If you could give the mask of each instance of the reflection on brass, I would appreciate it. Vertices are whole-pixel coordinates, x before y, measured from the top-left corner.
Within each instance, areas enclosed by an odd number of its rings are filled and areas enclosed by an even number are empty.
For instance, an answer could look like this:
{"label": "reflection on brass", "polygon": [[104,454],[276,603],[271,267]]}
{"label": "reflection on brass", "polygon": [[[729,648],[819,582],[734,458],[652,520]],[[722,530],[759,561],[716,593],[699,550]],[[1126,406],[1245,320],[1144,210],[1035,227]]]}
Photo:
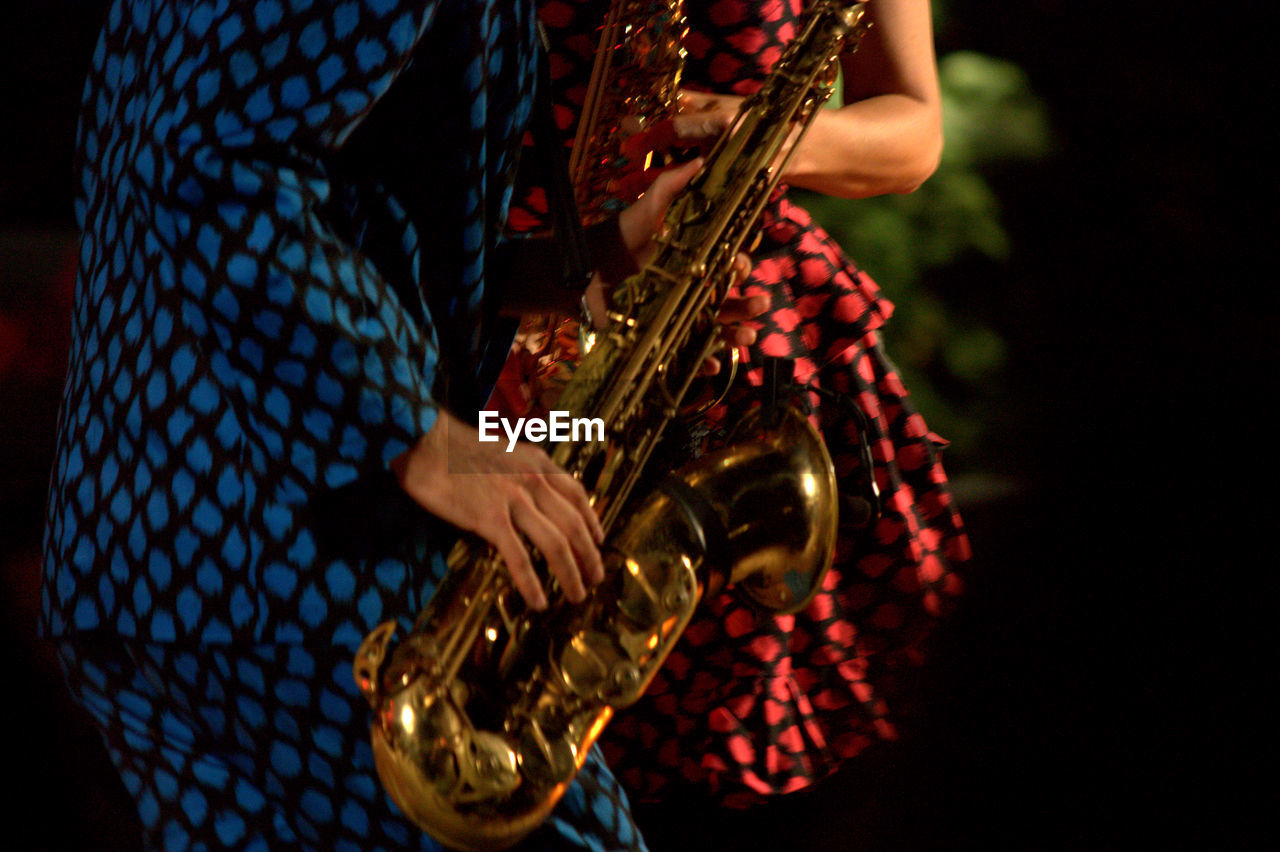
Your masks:
{"label": "reflection on brass", "polygon": [[624,156],[623,141],[675,114],[677,95],[685,54],[681,41],[687,31],[683,13],[683,0],[615,0],[610,5],[601,33],[570,157],[569,171],[580,213],[587,223],[598,221],[621,209],[628,200],[618,189],[617,182],[631,172],[650,166],[654,152],[635,150]]}
{"label": "reflection on brass", "polygon": [[[747,416],[732,445],[661,478],[645,468],[666,426],[686,408],[699,366],[719,345],[715,316],[731,281],[734,256],[751,236],[793,146],[831,90],[833,62],[861,36],[862,7],[819,0],[759,93],[747,99],[728,131],[707,156],[705,167],[668,209],[654,259],[613,294],[618,313],[574,375],[557,405],[578,417],[600,417],[607,426],[603,439],[558,445],[552,458],[586,486],[606,531],[605,578],[580,605],[570,605],[548,578],[550,609],[540,614],[525,609],[494,549],[471,536],[460,541],[449,557],[450,570],[410,633],[391,651],[393,627],[385,624],[366,637],[355,660],[356,681],[374,709],[371,730],[378,772],[390,796],[413,821],[444,843],[468,850],[502,849],[518,841],[544,820],[572,780],[611,715],[639,698],[705,596],[731,586],[767,610],[786,613],[803,607],[818,588],[834,551],[837,500],[832,463],[820,438],[804,416],[790,408]],[[658,485],[640,494],[641,477]]]}

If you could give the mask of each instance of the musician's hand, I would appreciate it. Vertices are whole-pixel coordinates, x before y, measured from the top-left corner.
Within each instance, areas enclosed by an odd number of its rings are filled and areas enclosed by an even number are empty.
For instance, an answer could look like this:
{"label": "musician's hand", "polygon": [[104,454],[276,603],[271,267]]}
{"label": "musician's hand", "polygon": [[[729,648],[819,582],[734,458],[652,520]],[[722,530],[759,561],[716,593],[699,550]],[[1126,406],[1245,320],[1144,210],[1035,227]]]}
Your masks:
{"label": "musician's hand", "polygon": [[707,93],[681,89],[678,94],[677,113],[672,120],[674,137],[671,147],[708,149],[724,133],[736,116],[745,98],[737,95]]}
{"label": "musician's hand", "polygon": [[[705,154],[726,130],[736,115],[743,98],[732,95],[714,95],[686,90],[681,90],[678,96],[677,113],[671,118],[660,121],[640,131],[634,118],[627,118],[622,121],[623,132],[631,134],[622,142],[621,153],[633,162],[643,162],[650,153],[660,154],[696,150]],[[672,167],[665,167],[633,172],[617,180],[611,188],[619,197],[635,199],[660,175]]]}
{"label": "musician's hand", "polygon": [[619,214],[619,225],[624,242],[638,267],[642,267],[652,256],[655,250],[654,239],[672,201],[687,185],[705,162],[699,158],[682,164],[664,169],[649,170],[649,183],[641,196]]}
{"label": "musician's hand", "polygon": [[[732,94],[717,94],[681,89],[678,94],[677,113],[671,118],[660,121],[643,130],[637,130],[623,142],[621,151],[629,160],[642,163],[649,154],[696,151],[705,155],[732,124],[746,98]],[[653,168],[634,172],[616,180],[612,188],[620,198],[636,198],[664,169]],[[795,161],[788,161],[781,178],[785,183],[797,178]],[[635,124],[632,119],[624,119],[622,125],[624,132]],[[797,127],[787,145],[795,144],[800,135]],[[819,118],[830,117],[820,110]]]}
{"label": "musician's hand", "polygon": [[[750,297],[730,295],[724,301],[716,320],[722,325],[722,337],[728,347],[749,346],[754,344],[757,338],[757,328],[747,322],[765,313],[769,306],[769,298],[761,293]],[[735,284],[741,284],[750,272],[750,265],[745,255],[739,255],[739,263],[735,270]],[[720,371],[720,362],[716,359],[712,359],[702,366],[704,374],[715,375]]]}
{"label": "musician's hand", "polygon": [[[653,182],[637,201],[622,211],[619,218],[624,242],[638,265],[642,267],[651,258],[655,248],[654,239],[671,202],[705,163],[699,158],[684,164],[660,170]],[[717,319],[723,326],[724,340],[728,346],[750,345],[756,340],[756,329],[744,323],[764,312],[769,307],[765,296],[745,297],[728,296]],[[586,292],[587,305],[599,331],[607,325],[605,289],[598,276]],[[740,252],[736,258],[730,288],[731,293],[750,275],[751,263],[748,255]],[[702,372],[710,376],[719,372],[720,362],[712,357],[703,364]]]}
{"label": "musician's hand", "polygon": [[[759,294],[748,297],[733,294],[750,273],[751,266],[746,254],[739,254],[734,272],[734,283],[730,290],[731,295],[726,297],[716,320],[721,324],[721,335],[727,347],[749,346],[757,340],[757,328],[747,323],[768,310],[769,302],[767,295]],[[701,372],[705,375],[717,375],[721,368],[719,359],[713,358],[703,363]]]}
{"label": "musician's hand", "polygon": [[522,536],[545,556],[550,573],[557,579],[569,600],[577,603],[585,598],[585,583],[596,584],[604,577],[598,544],[603,541],[603,529],[581,484],[555,465],[539,447],[521,442],[510,452],[505,452],[505,440],[495,443],[481,442],[477,430],[441,410],[433,428],[391,463],[392,469],[405,491],[426,510],[460,528],[471,531],[495,547],[505,563],[517,590],[532,609],[544,609],[548,604]]}
{"label": "musician's hand", "polygon": [[[669,168],[651,176],[651,183],[642,196],[619,214],[619,227],[625,245],[637,267],[642,269],[657,249],[654,239],[672,200],[688,183],[704,163],[700,158],[676,167]],[[584,295],[588,310],[593,319],[597,332],[602,330],[608,325],[606,285],[597,273],[589,284]]]}
{"label": "musician's hand", "polygon": [[678,95],[676,115],[640,130],[636,119],[628,118],[622,121],[622,131],[629,134],[622,145],[621,152],[632,160],[638,161],[650,153],[665,153],[675,150],[697,149],[704,153],[713,145],[731,124],[745,98],[735,95],[718,95],[682,89]]}
{"label": "musician's hand", "polygon": [[[722,338],[727,346],[749,346],[757,340],[757,330],[748,321],[763,314],[768,308],[768,297],[759,294],[751,297],[727,296],[717,317],[722,327]],[[589,311],[597,332],[607,327],[606,302],[603,287],[597,279],[586,293]],[[745,281],[751,270],[750,258],[741,252],[735,262],[732,290]],[[720,361],[714,357],[706,360],[700,370],[705,375],[717,375],[721,368]]]}

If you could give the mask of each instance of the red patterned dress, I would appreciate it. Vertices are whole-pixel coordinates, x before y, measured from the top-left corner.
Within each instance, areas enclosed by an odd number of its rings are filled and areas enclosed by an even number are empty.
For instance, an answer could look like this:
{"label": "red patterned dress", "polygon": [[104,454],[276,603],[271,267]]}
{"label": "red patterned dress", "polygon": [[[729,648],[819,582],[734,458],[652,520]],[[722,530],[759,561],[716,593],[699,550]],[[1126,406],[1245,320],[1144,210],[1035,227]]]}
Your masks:
{"label": "red patterned dress", "polygon": [[[940,439],[930,432],[882,349],[877,331],[893,311],[875,283],[782,191],[764,212],[762,239],[743,295],[767,294],[772,308],[761,318],[758,340],[747,352],[745,376],[716,417],[730,423],[761,398],[763,357],[794,358],[796,381],[806,386],[843,488],[860,480],[859,419],[818,397],[818,389],[844,394],[865,414],[874,473],[882,501],[881,517],[865,530],[843,524],[834,565],[815,600],[799,614],[776,617],[761,614],[729,592],[706,601],[641,703],[617,716],[601,741],[612,766],[631,794],[640,800],[684,783],[710,790],[729,806],[807,787],[876,741],[896,737],[890,712],[895,669],[921,659],[921,642],[961,586],[953,567],[969,557],[969,546],[939,459]],[[684,84],[693,89],[744,95],[754,92],[795,33],[801,0],[721,0],[685,3],[690,25]],[[551,39],[557,120],[569,140],[581,105],[606,4],[597,0],[548,0],[539,11]],[[538,225],[544,204],[536,191],[512,217],[518,228]],[[528,387],[514,387],[518,352],[504,377],[508,408],[528,405]]]}

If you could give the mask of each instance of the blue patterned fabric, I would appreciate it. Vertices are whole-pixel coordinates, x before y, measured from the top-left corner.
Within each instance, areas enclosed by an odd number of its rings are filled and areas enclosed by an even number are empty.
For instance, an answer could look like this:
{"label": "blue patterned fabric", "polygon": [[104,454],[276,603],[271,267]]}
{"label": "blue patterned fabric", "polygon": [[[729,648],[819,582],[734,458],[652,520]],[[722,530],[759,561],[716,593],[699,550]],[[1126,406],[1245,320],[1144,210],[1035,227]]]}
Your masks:
{"label": "blue patterned fabric", "polygon": [[322,666],[303,646],[208,646],[191,650],[171,645],[143,645],[115,642],[62,643],[61,651],[71,689],[99,724],[125,787],[136,802],[147,848],[268,850],[302,848],[338,850],[440,849],[439,845],[392,813],[373,773],[371,751],[364,739],[347,736],[354,718],[365,713],[349,700],[341,681],[351,673]]}
{"label": "blue patterned fabric", "polygon": [[[58,642],[74,693],[94,714],[156,848],[381,848],[418,842],[419,833],[392,813],[373,776],[365,707],[352,682],[349,663],[364,633],[386,618],[413,616],[433,589],[451,534],[401,494],[386,464],[435,423],[441,385],[473,389],[485,340],[478,329],[532,96],[536,40],[531,4],[495,0],[115,0],[92,62],[79,136],[81,248],[71,351],[46,528],[43,627]],[[532,843],[554,848],[642,848],[609,770],[594,755],[562,808]]]}
{"label": "blue patterned fabric", "polygon": [[[285,645],[189,647],[98,638],[94,641],[62,642],[59,647],[72,691],[99,724],[127,791],[136,800],[148,849],[197,849],[438,850],[441,846],[406,822],[394,809],[377,781],[365,723],[368,712],[350,697],[350,660],[330,649]],[[547,823],[520,845],[519,852],[548,852],[568,849],[610,852],[645,849],[631,817],[626,797],[595,750]]]}
{"label": "blue patterned fabric", "polygon": [[[425,533],[401,536],[372,553],[352,554],[325,539],[316,498],[371,479],[435,421],[433,385],[442,356],[466,365],[468,353],[441,351],[444,344],[475,346],[438,330],[475,327],[489,258],[506,208],[519,137],[530,108],[534,53],[531,14],[520,3],[365,0],[361,2],[117,0],[94,58],[80,133],[82,242],[71,363],[61,419],[47,534],[45,613],[52,635],[102,628],[150,641],[295,641],[322,627],[349,644],[385,617],[412,609],[411,572],[426,550]],[[385,185],[374,172],[348,180],[343,148],[393,82],[413,74],[432,133],[415,140],[417,153],[439,178],[434,191]]]}

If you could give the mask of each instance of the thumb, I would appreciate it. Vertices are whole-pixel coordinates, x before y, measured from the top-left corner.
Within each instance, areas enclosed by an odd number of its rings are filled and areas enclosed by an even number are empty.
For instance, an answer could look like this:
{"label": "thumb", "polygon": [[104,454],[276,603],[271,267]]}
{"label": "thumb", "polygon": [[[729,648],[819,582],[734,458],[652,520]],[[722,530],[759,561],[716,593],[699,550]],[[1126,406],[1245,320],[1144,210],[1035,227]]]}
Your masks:
{"label": "thumb", "polygon": [[665,171],[654,181],[644,196],[644,200],[654,214],[655,221],[661,219],[669,205],[676,195],[685,188],[704,163],[703,158],[697,158],[679,166]]}
{"label": "thumb", "polygon": [[656,231],[660,227],[668,206],[678,193],[683,190],[704,163],[700,157],[689,162],[663,171],[636,202],[623,210],[619,217],[619,223],[625,245],[637,258],[637,263],[643,265],[645,253]]}

